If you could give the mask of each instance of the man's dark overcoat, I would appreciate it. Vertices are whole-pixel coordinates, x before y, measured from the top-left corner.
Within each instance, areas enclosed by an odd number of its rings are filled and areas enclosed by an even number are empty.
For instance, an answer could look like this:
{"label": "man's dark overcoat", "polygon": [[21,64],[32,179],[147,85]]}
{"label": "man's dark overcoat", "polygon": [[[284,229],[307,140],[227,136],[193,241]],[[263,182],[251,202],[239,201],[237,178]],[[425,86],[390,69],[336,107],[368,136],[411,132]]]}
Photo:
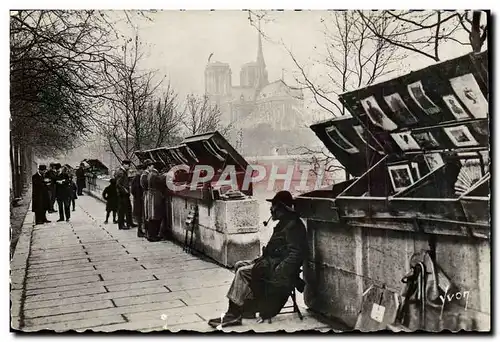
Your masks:
{"label": "man's dark overcoat", "polygon": [[37,173],[32,176],[32,212],[43,212],[49,209],[50,205],[50,197],[49,190],[44,180],[44,177],[38,173]]}
{"label": "man's dark overcoat", "polygon": [[252,270],[252,274],[251,287],[255,300],[253,304],[262,318],[270,318],[279,313],[287,301],[292,291],[297,283],[301,267],[307,255],[307,237],[304,225],[298,216],[293,213],[289,213],[284,219],[280,220],[276,226],[267,246],[264,248],[263,255],[257,259]]}

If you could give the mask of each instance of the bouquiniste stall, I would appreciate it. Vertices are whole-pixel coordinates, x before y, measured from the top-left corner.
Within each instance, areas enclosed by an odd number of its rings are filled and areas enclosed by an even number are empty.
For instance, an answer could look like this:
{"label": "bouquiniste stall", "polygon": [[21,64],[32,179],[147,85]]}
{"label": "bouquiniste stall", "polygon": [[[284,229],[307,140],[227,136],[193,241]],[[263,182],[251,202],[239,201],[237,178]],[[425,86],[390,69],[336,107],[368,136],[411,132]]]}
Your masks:
{"label": "bouquiniste stall", "polygon": [[[134,152],[141,162],[150,159],[162,165],[162,172],[170,185],[166,211],[170,214],[167,219],[173,238],[182,243],[189,243],[189,250],[196,250],[209,256],[223,265],[233,266],[236,261],[256,258],[260,252],[258,212],[258,202],[252,198],[253,190],[251,182],[245,182],[245,175],[252,174],[253,170],[242,156],[217,132],[187,136],[180,145]],[[230,192],[237,188],[241,192]],[[191,221],[195,215],[196,222]],[[189,222],[189,228],[185,225]]]}
{"label": "bouquiniste stall", "polygon": [[[309,286],[306,290],[306,304],[316,311],[342,319],[353,327],[362,321],[364,326],[383,328],[401,323],[396,316],[402,305],[403,277],[412,270],[411,256],[422,250],[427,250],[440,274],[454,285],[454,293],[462,294],[445,303],[439,320],[432,318],[432,296],[424,299],[424,317],[417,322],[405,323],[411,329],[439,330],[444,329],[489,330],[490,268],[490,176],[488,82],[488,53],[484,52],[460,57],[384,82],[343,94],[338,98],[352,116],[337,118],[315,124],[310,127],[353,177],[348,181],[305,194],[297,199],[297,208],[308,223],[310,251],[305,271]],[[371,297],[384,304],[385,312],[365,319],[363,314]],[[467,303],[463,297],[464,292],[468,292]]]}

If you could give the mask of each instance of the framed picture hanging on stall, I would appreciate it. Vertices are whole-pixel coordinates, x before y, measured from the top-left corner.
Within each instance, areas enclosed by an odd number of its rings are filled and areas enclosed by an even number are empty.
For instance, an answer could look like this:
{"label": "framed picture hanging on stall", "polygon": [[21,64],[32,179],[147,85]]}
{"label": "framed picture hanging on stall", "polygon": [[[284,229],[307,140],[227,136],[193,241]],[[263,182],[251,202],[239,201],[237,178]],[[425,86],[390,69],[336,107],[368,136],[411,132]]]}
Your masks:
{"label": "framed picture hanging on stall", "polygon": [[388,166],[389,175],[395,192],[398,192],[410,186],[414,183],[414,179],[411,172],[409,165],[405,164],[403,165],[398,165]]}
{"label": "framed picture hanging on stall", "polygon": [[371,96],[360,101],[366,113],[374,125],[378,126],[388,131],[392,131],[398,128],[398,127],[383,111],[378,104],[374,96]]}
{"label": "framed picture hanging on stall", "polygon": [[425,113],[429,115],[433,115],[441,112],[441,109],[429,98],[425,92],[421,81],[418,81],[408,85],[408,90],[410,95],[415,102]]}
{"label": "framed picture hanging on stall", "polygon": [[419,145],[412,136],[410,132],[403,132],[401,133],[392,133],[391,136],[401,149],[403,151],[416,150],[420,150],[421,148]]}
{"label": "framed picture hanging on stall", "polygon": [[354,131],[355,131],[360,139],[364,143],[373,150],[379,153],[379,154],[383,154],[384,152],[382,148],[378,145],[375,147],[370,144],[368,142],[370,139],[366,130],[360,125],[356,126],[353,126]]}
{"label": "framed picture hanging on stall", "polygon": [[463,125],[451,127],[442,128],[445,132],[454,145],[458,147],[465,147],[474,146],[478,145],[478,143],[469,130],[467,126]]}
{"label": "framed picture hanging on stall", "polygon": [[461,105],[457,99],[454,95],[446,95],[442,97],[445,103],[451,112],[455,117],[458,120],[469,119],[470,117],[469,115]]}
{"label": "framed picture hanging on stall", "polygon": [[335,126],[331,126],[326,128],[325,127],[325,131],[332,142],[346,152],[351,154],[355,153],[359,153],[359,150],[345,138]]}
{"label": "framed picture hanging on stall", "polygon": [[440,153],[431,153],[427,154],[424,154],[424,159],[428,167],[430,172],[431,172],[439,168],[444,165],[444,161]]}
{"label": "framed picture hanging on stall", "polygon": [[384,96],[384,98],[394,115],[394,118],[400,122],[406,125],[410,125],[414,124],[418,122],[417,118],[412,114],[404,102],[399,93],[395,93],[388,96]]}
{"label": "framed picture hanging on stall", "polygon": [[453,78],[449,80],[452,88],[459,98],[469,110],[475,118],[486,118],[488,114],[488,103],[474,77],[472,74],[467,74],[462,76]]}
{"label": "framed picture hanging on stall", "polygon": [[418,144],[420,146],[425,149],[435,149],[439,148],[440,144],[439,143],[432,134],[431,132],[413,132],[411,133],[413,137]]}

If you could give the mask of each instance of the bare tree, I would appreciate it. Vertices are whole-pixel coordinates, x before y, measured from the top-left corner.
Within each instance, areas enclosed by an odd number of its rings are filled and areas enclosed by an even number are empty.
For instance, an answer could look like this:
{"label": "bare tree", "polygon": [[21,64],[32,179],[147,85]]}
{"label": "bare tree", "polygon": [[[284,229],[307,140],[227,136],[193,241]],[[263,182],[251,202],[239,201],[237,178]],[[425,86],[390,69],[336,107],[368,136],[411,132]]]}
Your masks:
{"label": "bare tree", "polygon": [[[480,52],[487,38],[488,26],[488,14],[483,11],[424,11],[395,11],[385,10],[376,12],[372,11],[357,11],[363,22],[373,35],[389,44],[436,61],[441,61],[440,49],[443,42],[452,42],[465,46],[471,46],[471,51]],[[376,24],[378,20],[384,20],[391,26],[399,29],[395,32],[386,32],[380,29]],[[468,41],[463,40],[467,35]]]}
{"label": "bare tree", "polygon": [[[114,33],[110,18],[104,13],[90,10],[74,11],[52,10],[19,10],[10,12],[10,71],[11,157],[13,177],[17,179],[20,175],[19,155],[32,159],[32,154],[41,157],[59,152],[74,146],[80,136],[90,131],[95,113],[109,93],[109,89],[103,79],[103,67],[112,57]],[[15,190],[16,195],[20,196],[20,185]]]}
{"label": "bare tree", "polygon": [[[140,64],[143,59],[142,44],[136,31],[134,38],[126,41],[122,47],[122,55],[107,71],[108,80],[114,89],[114,93],[109,105],[110,116],[103,129],[111,151],[119,160],[132,158],[134,151],[146,148],[153,144],[162,143],[166,139],[165,135],[173,130],[171,117],[176,116],[175,105],[175,94],[169,85],[159,102],[155,96],[162,83],[163,79],[156,82],[155,78],[157,71],[153,70],[142,70]],[[152,134],[153,129],[157,134],[155,140]]]}
{"label": "bare tree", "polygon": [[[307,66],[300,62],[297,57],[286,45],[282,43],[295,65],[298,72],[295,79],[300,88],[307,91],[312,97],[319,108],[335,117],[347,114],[345,108],[338,100],[338,95],[347,91],[366,86],[393,72],[403,57],[398,48],[384,40],[373,35],[358,13],[353,11],[331,11],[321,18],[325,43],[323,51],[318,51],[318,57],[313,62],[321,68],[322,78],[313,75]],[[313,165],[321,164],[322,168],[328,172],[336,172],[339,166],[334,162],[335,158],[323,148],[312,148],[305,146],[299,146],[291,149],[289,153],[303,155],[304,161]],[[394,34],[399,31],[399,27],[390,27],[389,22],[383,18],[374,17],[370,18],[379,31]],[[259,18],[264,15],[259,14]]]}
{"label": "bare tree", "polygon": [[183,113],[183,118],[182,123],[187,131],[187,134],[192,135],[201,134],[214,131],[219,131],[223,136],[227,136],[230,132],[232,128],[232,124],[227,125],[222,125],[221,120],[221,113],[219,108],[211,104],[209,97],[205,95],[200,97],[190,93],[186,98],[185,107]]}

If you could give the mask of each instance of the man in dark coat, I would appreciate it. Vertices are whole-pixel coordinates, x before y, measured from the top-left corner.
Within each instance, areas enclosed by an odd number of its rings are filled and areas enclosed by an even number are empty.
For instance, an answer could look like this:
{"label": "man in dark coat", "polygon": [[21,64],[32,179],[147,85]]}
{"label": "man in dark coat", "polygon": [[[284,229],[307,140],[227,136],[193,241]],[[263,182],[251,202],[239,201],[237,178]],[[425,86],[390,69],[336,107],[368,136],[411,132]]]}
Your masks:
{"label": "man in dark coat", "polygon": [[76,177],[76,181],[78,192],[77,190],[77,195],[82,196],[83,194],[82,190],[86,187],[86,179],[85,174],[84,165],[82,162],[79,167],[76,171],[75,173]]}
{"label": "man in dark coat", "polygon": [[159,233],[162,221],[165,216],[165,200],[166,184],[165,177],[158,172],[159,165],[156,163],[150,162],[148,166],[148,173],[144,191],[144,216],[148,226],[147,239],[151,242],[160,240]]}
{"label": "man in dark coat", "polygon": [[307,239],[305,227],[293,208],[293,197],[288,191],[279,191],[272,200],[271,213],[273,221],[279,220],[267,245],[264,249],[262,256],[253,261],[242,261],[235,264],[236,271],[234,279],[227,295],[229,302],[229,307],[223,318],[210,319],[208,323],[213,327],[240,325],[243,314],[247,309],[250,303],[252,312],[259,312],[261,318],[266,319],[277,315],[287,301],[299,278],[300,269],[307,254]]}
{"label": "man in dark coat", "polygon": [[44,180],[47,168],[46,169],[46,165],[39,165],[38,172],[32,176],[32,210],[35,214],[35,224],[37,225],[46,223],[51,222],[46,219],[46,212],[49,208],[50,204],[50,196],[48,187]]}
{"label": "man in dark coat", "polygon": [[[131,205],[130,198],[130,187],[128,173],[131,164],[131,160],[123,160],[120,168],[116,171],[115,176],[118,198],[118,227],[120,230],[124,229],[128,229],[132,227],[137,227],[133,224],[132,215]],[[124,225],[125,215],[127,220],[127,226]]]}
{"label": "man in dark coat", "polygon": [[71,177],[66,167],[61,168],[61,164],[57,163],[55,168],[58,173],[55,178],[56,188],[56,199],[58,204],[59,212],[59,218],[56,222],[60,222],[66,219],[67,223],[70,219],[70,207],[72,194],[71,185]]}
{"label": "man in dark coat", "polygon": [[131,183],[131,191],[133,198],[133,215],[138,225],[137,234],[138,237],[145,237],[145,232],[143,223],[144,221],[143,217],[144,215],[144,206],[143,189],[140,182],[141,178],[144,173],[146,166],[143,164],[137,166],[137,172],[133,179]]}
{"label": "man in dark coat", "polygon": [[45,173],[46,183],[49,193],[49,205],[48,212],[51,213],[55,213],[54,205],[56,201],[56,182],[55,184],[57,173],[55,169],[56,163],[50,163],[49,167],[50,167],[48,171]]}

